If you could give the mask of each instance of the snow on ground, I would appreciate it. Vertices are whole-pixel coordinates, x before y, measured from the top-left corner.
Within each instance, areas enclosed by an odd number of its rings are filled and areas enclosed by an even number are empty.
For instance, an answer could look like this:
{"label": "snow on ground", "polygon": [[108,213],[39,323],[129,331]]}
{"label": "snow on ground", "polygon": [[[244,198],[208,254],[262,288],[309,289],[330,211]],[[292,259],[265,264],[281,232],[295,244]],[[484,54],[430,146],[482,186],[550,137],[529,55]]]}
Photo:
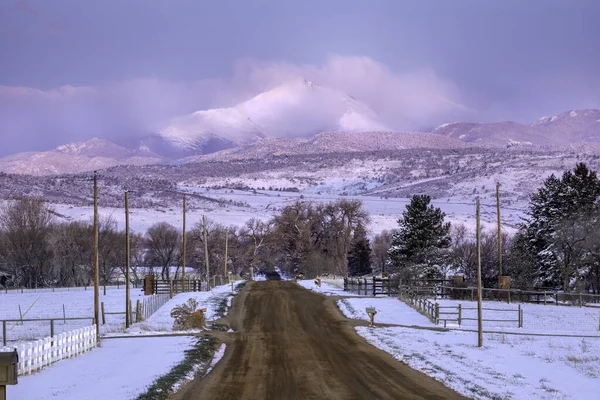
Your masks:
{"label": "snow on ground", "polygon": [[441,332],[403,328],[380,328],[356,327],[357,332],[375,346],[385,351],[411,367],[421,371],[470,398],[481,399],[591,399],[597,397],[600,386],[600,339],[565,338],[484,334],[484,347],[477,348],[477,334],[468,332]]}
{"label": "snow on ground", "polygon": [[[588,307],[573,307],[524,303],[520,304],[523,311],[523,328],[518,328],[518,323],[514,322],[518,317],[517,311],[519,304],[515,303],[508,304],[504,302],[494,301],[485,301],[482,305],[484,319],[497,320],[513,320],[512,322],[492,321],[493,322],[484,321],[484,329],[491,329],[509,332],[520,332],[564,334],[598,335],[600,338],[600,309]],[[477,318],[477,302],[441,299],[437,299],[440,306],[456,306],[461,303],[463,318]],[[477,320],[464,320],[460,327],[466,329],[477,329]],[[448,321],[447,327],[458,328],[455,321]],[[486,310],[486,308],[495,309],[513,310],[513,312]],[[439,311],[451,311],[451,309],[442,309]],[[448,315],[449,319],[457,316]]]}
{"label": "snow on ground", "polygon": [[172,367],[184,359],[184,352],[194,344],[194,337],[163,337],[157,338],[103,339],[101,347],[71,359],[61,361],[33,375],[20,376],[18,385],[7,387],[7,395],[8,399],[39,400],[102,400],[106,399],[117,400],[129,400],[137,397],[157,378],[169,372]]}
{"label": "snow on ground", "polygon": [[[558,332],[589,334],[587,317],[597,323],[588,313],[599,311],[594,309],[523,304],[525,328],[504,328],[508,333],[484,333],[484,347],[477,348],[477,332],[443,331],[397,327],[356,327],[357,332],[372,344],[412,367],[423,372],[468,397],[478,399],[577,399],[596,398],[600,387],[600,338],[534,336],[535,334],[564,328],[571,332]],[[429,319],[398,299],[390,297],[338,299],[338,306],[346,317],[369,321],[365,307],[376,307],[375,323],[417,326],[426,328],[436,326]],[[518,305],[495,302],[484,302],[484,308],[512,308],[517,309]],[[458,301],[438,300],[441,305],[457,305]],[[473,329],[476,322],[465,321],[464,329]],[[343,291],[330,293],[324,289],[323,294],[344,295]],[[460,302],[466,308],[470,308],[477,303]],[[532,335],[511,335],[507,331],[515,331]],[[490,312],[487,318],[492,319],[497,315]],[[501,323],[489,323],[496,329]]]}
{"label": "snow on ground", "polygon": [[[19,305],[24,319],[34,319],[85,317],[89,319],[76,321],[54,321],[55,334],[75,329],[92,324],[94,303],[93,287],[86,288],[73,288],[33,290],[0,292],[0,319],[20,319]],[[50,321],[41,322],[24,322],[22,326],[14,323],[7,323],[7,337],[9,342],[39,339],[50,335]],[[105,312],[118,312],[125,311],[125,289],[108,286],[106,295],[103,294],[103,288],[100,288],[99,301],[104,302]],[[121,315],[106,315],[106,325],[101,326],[101,333],[119,331],[124,327],[125,315]],[[130,289],[131,299],[134,305],[136,301],[145,297],[140,289]]]}
{"label": "snow on ground", "polygon": [[377,313],[374,318],[375,323],[407,325],[412,326],[435,326],[427,317],[417,312],[412,308],[398,299],[393,297],[373,297],[369,298],[358,298],[342,299],[337,302],[338,306],[344,315],[349,318],[358,319],[369,321],[369,317],[366,313],[366,307],[374,307]]}
{"label": "snow on ground", "polygon": [[229,298],[234,296],[235,287],[244,281],[237,281],[233,283],[233,289],[231,284],[218,286],[209,292],[189,292],[176,295],[151,316],[146,321],[132,325],[126,332],[130,334],[137,334],[141,333],[150,334],[157,332],[169,332],[173,331],[174,318],[170,316],[172,308],[185,303],[191,298],[198,300],[198,308],[206,308],[205,317],[208,322],[219,318],[225,315],[227,311],[225,307],[230,303]]}
{"label": "snow on ground", "polygon": [[222,358],[223,357],[225,352],[226,346],[225,344],[221,344],[221,345],[215,352],[213,358],[210,363],[204,375],[205,377],[208,373],[212,372],[211,371]]}
{"label": "snow on ground", "polygon": [[346,292],[338,286],[325,282],[321,281],[321,287],[317,286],[312,279],[307,279],[305,280],[298,280],[297,283],[305,288],[325,295],[336,296],[350,296],[355,297],[360,295],[349,292]]}

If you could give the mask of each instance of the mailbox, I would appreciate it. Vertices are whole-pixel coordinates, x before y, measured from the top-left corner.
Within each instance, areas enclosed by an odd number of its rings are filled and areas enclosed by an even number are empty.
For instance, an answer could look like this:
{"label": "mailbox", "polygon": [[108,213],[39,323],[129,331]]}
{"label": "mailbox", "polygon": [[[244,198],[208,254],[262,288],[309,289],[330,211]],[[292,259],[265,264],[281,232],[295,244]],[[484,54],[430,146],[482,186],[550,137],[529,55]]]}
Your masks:
{"label": "mailbox", "polygon": [[18,382],[17,376],[18,354],[16,350],[12,352],[0,352],[0,386],[9,385],[16,385]]}

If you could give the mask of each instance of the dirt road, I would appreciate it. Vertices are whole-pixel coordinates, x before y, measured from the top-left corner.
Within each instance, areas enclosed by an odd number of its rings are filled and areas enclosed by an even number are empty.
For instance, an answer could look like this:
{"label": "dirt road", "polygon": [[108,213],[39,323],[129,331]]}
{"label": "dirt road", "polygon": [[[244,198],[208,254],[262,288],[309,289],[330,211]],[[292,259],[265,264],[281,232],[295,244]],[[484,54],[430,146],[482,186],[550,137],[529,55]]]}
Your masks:
{"label": "dirt road", "polygon": [[459,395],[423,374],[413,370],[372,346],[355,333],[351,325],[343,318],[332,300],[303,288],[290,281],[263,281],[249,283],[234,301],[228,319],[235,332],[228,341],[224,357],[207,377],[190,383],[174,398],[184,400],[198,399],[215,400],[241,400],[344,399],[461,399]]}

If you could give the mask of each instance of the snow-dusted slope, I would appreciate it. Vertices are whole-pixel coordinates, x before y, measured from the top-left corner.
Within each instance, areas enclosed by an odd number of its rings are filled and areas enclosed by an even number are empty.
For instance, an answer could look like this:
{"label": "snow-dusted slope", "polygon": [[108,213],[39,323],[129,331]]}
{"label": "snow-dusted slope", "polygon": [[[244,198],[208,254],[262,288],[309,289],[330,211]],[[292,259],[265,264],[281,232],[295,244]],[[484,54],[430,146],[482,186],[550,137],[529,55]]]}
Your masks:
{"label": "snow-dusted slope", "polygon": [[75,173],[106,168],[118,165],[143,165],[162,161],[163,158],[143,148],[132,151],[106,140],[94,138],[83,142],[77,142],[59,146],[55,150],[44,152],[26,152],[0,158],[0,171],[8,173],[38,175],[45,175],[69,173]]}
{"label": "snow-dusted slope", "polygon": [[389,131],[387,127],[379,121],[375,113],[362,103],[351,97],[339,92],[316,85],[309,81],[299,78],[270,90],[232,107],[200,111],[171,120],[165,127],[159,130],[158,136],[172,146],[188,152],[196,150],[200,154],[208,142],[217,140],[235,145],[244,145],[265,137],[306,137],[320,132],[341,130],[354,132],[359,131]]}
{"label": "snow-dusted slope", "polygon": [[409,149],[464,149],[470,145],[459,140],[431,133],[409,132],[341,132],[325,132],[306,138],[266,138],[249,145],[237,147],[206,155],[189,157],[184,160],[188,162],[194,162],[208,160],[230,160],[259,159],[269,156],[341,153],[400,150]]}
{"label": "snow-dusted slope", "polygon": [[482,124],[476,123],[461,122],[445,124],[438,127],[433,132],[442,135],[482,145],[505,146],[512,147],[517,143],[524,145],[547,146],[560,149],[566,145],[596,144],[600,142],[600,110],[594,109],[573,110],[550,117],[544,117],[530,125],[509,121]]}

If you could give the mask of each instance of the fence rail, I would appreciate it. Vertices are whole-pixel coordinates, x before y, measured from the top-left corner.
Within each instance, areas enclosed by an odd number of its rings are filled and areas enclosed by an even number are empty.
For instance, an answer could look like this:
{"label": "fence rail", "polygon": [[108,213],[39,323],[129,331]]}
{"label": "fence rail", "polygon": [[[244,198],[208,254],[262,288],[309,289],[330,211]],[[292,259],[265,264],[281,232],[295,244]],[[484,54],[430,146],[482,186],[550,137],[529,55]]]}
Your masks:
{"label": "fence rail", "polygon": [[106,325],[106,315],[123,315],[129,312],[131,322],[142,322],[148,318],[167,302],[171,299],[170,294],[155,294],[137,301],[134,309],[131,299],[127,307],[128,311],[106,311],[105,308],[104,302],[101,303],[101,315],[102,325]]}
{"label": "fence rail", "polygon": [[[16,347],[19,356],[18,369],[18,375],[30,374],[63,359],[70,358],[82,353],[88,351],[97,346],[96,333],[96,329],[95,324],[87,327],[82,328],[39,340],[18,345]],[[13,350],[13,348],[7,347],[1,347],[0,351],[4,352]]]}
{"label": "fence rail", "polygon": [[209,281],[196,279],[174,280],[154,279],[152,283],[152,294],[169,294],[171,297],[176,294],[187,292],[209,291],[216,286],[223,285],[228,280],[221,275],[212,276]]}
{"label": "fence rail", "polygon": [[370,295],[374,296],[381,295],[386,295],[390,296],[398,294],[399,280],[394,279],[371,277],[373,278],[368,278],[344,278],[344,291],[354,292],[358,294]]}
{"label": "fence rail", "polygon": [[[432,301],[420,295],[415,288],[401,287],[399,298],[420,312],[428,317],[431,321],[437,325],[443,322],[445,328],[448,321],[452,322],[456,322],[459,327],[462,325],[463,321],[477,321],[479,318],[466,317],[462,312],[477,310],[475,307],[462,307],[461,303],[456,306],[440,306],[439,303]],[[481,311],[517,313],[516,319],[509,319],[483,318],[482,322],[493,322],[516,323],[518,328],[523,328],[523,312],[520,303],[517,309],[505,309],[499,308],[483,307]]]}
{"label": "fence rail", "polygon": [[[482,300],[496,300],[505,301],[509,303],[514,301],[550,305],[576,305],[582,307],[596,304],[600,306],[600,295],[584,293],[569,293],[557,292],[548,290],[544,291],[517,289],[482,288]],[[458,300],[467,300],[474,301],[477,297],[477,288],[473,287],[447,286],[443,285],[437,286],[413,286],[401,285],[400,291],[404,288],[409,288],[422,296],[430,296],[436,298],[446,298]]]}
{"label": "fence rail", "polygon": [[55,321],[62,321],[64,322],[69,321],[77,321],[84,320],[91,321],[94,325],[94,318],[90,317],[73,317],[71,318],[46,318],[14,319],[8,319],[0,320],[2,323],[2,334],[3,346],[7,346],[8,336],[8,332],[7,325],[10,323],[14,323],[13,328],[18,324],[21,324],[33,322],[49,322],[49,329],[50,337],[55,337]]}

